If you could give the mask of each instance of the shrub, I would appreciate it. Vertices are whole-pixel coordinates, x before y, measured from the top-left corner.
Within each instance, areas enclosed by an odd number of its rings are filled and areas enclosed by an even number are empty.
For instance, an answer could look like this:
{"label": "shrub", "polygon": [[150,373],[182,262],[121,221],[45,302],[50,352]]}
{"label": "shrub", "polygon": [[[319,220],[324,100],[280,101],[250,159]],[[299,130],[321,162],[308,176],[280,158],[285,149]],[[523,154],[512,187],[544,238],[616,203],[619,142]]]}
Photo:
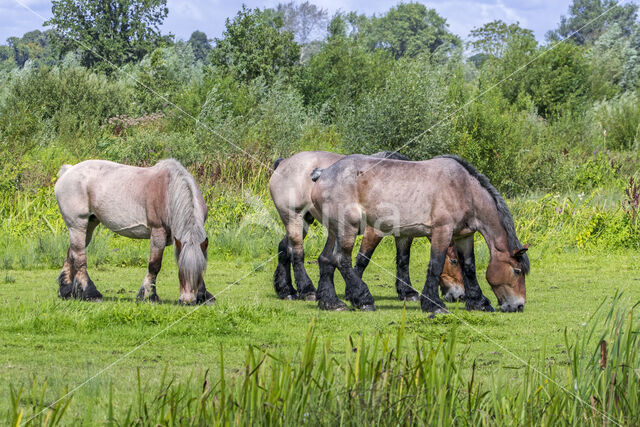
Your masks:
{"label": "shrub", "polygon": [[640,137],[640,104],[636,92],[626,92],[621,95],[608,101],[603,101],[595,104],[592,110],[593,120],[599,127],[600,135],[603,135],[603,144],[608,148],[622,150],[626,150],[637,148],[637,144]]}
{"label": "shrub", "polygon": [[448,74],[446,67],[438,67],[430,63],[428,57],[422,56],[415,59],[405,59],[398,61],[383,87],[372,91],[363,97],[361,104],[356,106],[350,111],[342,111],[337,115],[345,117],[338,123],[345,138],[344,145],[347,152],[371,153],[384,150],[399,150],[413,159],[425,159],[448,151],[452,140],[452,128],[451,121],[447,116],[453,109],[453,105],[448,102]]}

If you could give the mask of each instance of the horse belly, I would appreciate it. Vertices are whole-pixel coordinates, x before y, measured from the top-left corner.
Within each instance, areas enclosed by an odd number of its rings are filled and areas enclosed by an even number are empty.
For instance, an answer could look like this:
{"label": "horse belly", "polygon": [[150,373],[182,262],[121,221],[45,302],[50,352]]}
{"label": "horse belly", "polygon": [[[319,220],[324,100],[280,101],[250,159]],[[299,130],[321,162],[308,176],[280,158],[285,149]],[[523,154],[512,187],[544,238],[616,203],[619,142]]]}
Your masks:
{"label": "horse belly", "polygon": [[147,223],[146,216],[142,209],[132,209],[128,211],[121,205],[119,210],[111,209],[97,209],[93,212],[103,225],[110,230],[120,235],[131,238],[142,239],[150,239],[150,229]]}

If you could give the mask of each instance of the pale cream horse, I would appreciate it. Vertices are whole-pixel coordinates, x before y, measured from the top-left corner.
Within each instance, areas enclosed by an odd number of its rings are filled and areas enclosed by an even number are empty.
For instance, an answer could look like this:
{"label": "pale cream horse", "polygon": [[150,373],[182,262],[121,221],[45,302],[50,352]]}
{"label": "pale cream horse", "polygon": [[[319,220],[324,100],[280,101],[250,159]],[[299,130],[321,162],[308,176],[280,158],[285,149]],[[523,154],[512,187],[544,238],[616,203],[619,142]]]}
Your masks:
{"label": "pale cream horse", "polygon": [[208,239],[204,230],[207,208],[201,193],[194,179],[178,161],[168,158],[149,168],[134,167],[103,160],[89,160],[73,165],[62,165],[55,188],[55,194],[61,214],[69,231],[70,245],[65,263],[59,277],[59,297],[91,300],[101,300],[102,296],[89,277],[87,270],[86,248],[90,243],[94,229],[99,223],[118,234],[135,239],[150,239],[150,253],[147,273],[138,294],[138,300],[160,301],[156,292],[156,277],[161,267],[163,252],[166,245],[176,244],[175,254],[179,269],[180,302],[185,304],[202,303],[212,303],[215,299],[206,289],[203,277],[206,268]]}

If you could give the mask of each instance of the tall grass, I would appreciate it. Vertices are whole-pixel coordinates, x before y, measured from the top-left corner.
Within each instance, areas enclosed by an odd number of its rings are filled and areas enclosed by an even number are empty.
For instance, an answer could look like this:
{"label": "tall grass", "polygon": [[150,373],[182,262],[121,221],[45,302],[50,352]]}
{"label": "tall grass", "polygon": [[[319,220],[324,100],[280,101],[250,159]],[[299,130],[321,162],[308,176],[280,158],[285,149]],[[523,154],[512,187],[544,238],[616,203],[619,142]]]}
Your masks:
{"label": "tall grass", "polygon": [[[234,374],[225,371],[224,350],[220,348],[220,363],[215,372],[207,372],[197,380],[193,378],[180,382],[163,374],[159,386],[149,389],[139,377],[136,402],[115,403],[112,389],[105,398],[108,402],[104,421],[109,425],[211,425],[301,424],[356,425],[368,424],[395,425],[411,424],[434,425],[539,425],[556,424],[579,425],[637,425],[640,420],[640,341],[633,307],[629,307],[618,294],[594,313],[576,337],[566,336],[567,362],[549,365],[543,350],[537,359],[519,365],[515,375],[497,372],[485,382],[476,379],[475,362],[466,360],[467,350],[459,347],[455,325],[449,335],[434,344],[417,339],[409,343],[404,334],[404,319],[394,335],[380,334],[374,337],[356,336],[339,346],[318,340],[312,321],[305,341],[294,358],[252,346],[247,349],[244,369]],[[27,425],[52,425],[72,420],[64,414],[72,395],[57,402],[46,402],[43,397],[46,385],[34,383],[31,390],[9,388],[12,405],[8,418],[15,425],[27,421]]]}

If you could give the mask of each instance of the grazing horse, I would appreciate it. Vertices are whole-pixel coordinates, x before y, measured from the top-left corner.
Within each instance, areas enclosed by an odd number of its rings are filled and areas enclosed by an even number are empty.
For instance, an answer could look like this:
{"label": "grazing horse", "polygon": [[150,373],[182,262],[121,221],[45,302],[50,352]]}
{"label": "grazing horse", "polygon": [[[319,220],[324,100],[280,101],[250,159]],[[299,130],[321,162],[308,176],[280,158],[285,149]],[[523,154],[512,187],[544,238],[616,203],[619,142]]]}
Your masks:
{"label": "grazing horse", "polygon": [[[426,236],[431,240],[431,251],[426,283],[421,295],[421,309],[435,313],[447,313],[445,305],[438,295],[437,286],[452,237],[461,263],[465,294],[465,305],[468,310],[494,311],[488,299],[483,295],[476,278],[473,235],[476,231],[482,234],[490,250],[490,260],[486,275],[502,311],[523,311],[526,296],[525,277],[529,270],[528,245],[522,246],[517,238],[512,217],[504,200],[486,177],[475,170],[470,164],[455,156],[440,156],[430,160],[413,162],[374,158],[360,155],[351,155],[340,160],[321,172],[312,190],[313,215],[321,218],[329,230],[329,238],[319,259],[321,274],[328,275],[338,268],[350,290],[351,301],[355,306],[372,305],[373,299],[366,285],[351,266],[351,255],[356,235],[367,225],[387,234],[406,238]],[[340,309],[342,303],[337,297],[332,282],[321,279],[317,292],[318,298],[325,307]]]}
{"label": "grazing horse", "polygon": [[186,304],[214,302],[215,298],[206,290],[203,275],[206,268],[208,239],[204,230],[207,208],[201,193],[194,179],[178,161],[168,158],[149,168],[134,167],[101,160],[89,160],[73,165],[62,165],[55,188],[55,194],[61,214],[69,231],[70,245],[62,271],[59,276],[59,297],[91,300],[101,300],[102,296],[89,277],[87,270],[86,248],[89,244],[96,226],[100,223],[117,234],[131,238],[150,239],[150,254],[147,273],[138,294],[138,300],[159,301],[155,286],[157,274],[160,270],[164,248],[174,242],[176,246],[175,254],[179,269],[180,302]]}
{"label": "grazing horse", "polygon": [[[344,157],[344,155],[321,151],[299,152],[286,159],[278,159],[273,166],[274,172],[269,183],[270,194],[285,227],[286,234],[278,246],[278,263],[274,275],[274,287],[277,295],[283,299],[302,299],[315,300],[316,291],[304,267],[304,254],[303,241],[309,226],[315,219],[308,211],[312,208],[311,193],[313,183],[311,175],[313,171],[326,168]],[[408,268],[412,238],[396,238],[397,260],[396,288],[399,299],[404,300],[416,301],[420,298],[411,285]],[[356,261],[356,272],[361,278],[373,253],[383,237],[372,228],[367,226]],[[460,271],[457,275],[452,271],[448,280],[441,281],[442,294],[449,301],[454,301],[460,298],[464,293]],[[372,156],[407,160],[407,158],[395,152],[381,152]],[[295,281],[298,287],[297,293],[292,284],[291,273],[292,263]],[[461,278],[456,282],[451,278]]]}

